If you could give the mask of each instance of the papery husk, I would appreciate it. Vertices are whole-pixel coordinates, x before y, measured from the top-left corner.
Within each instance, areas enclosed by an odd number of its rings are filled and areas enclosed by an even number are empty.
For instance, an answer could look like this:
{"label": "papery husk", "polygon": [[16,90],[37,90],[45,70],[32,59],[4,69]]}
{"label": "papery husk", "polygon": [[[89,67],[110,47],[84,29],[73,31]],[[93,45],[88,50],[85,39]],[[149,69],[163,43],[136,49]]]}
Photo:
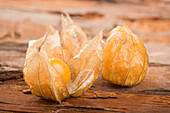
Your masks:
{"label": "papery husk", "polygon": [[102,36],[102,32],[100,32],[96,37],[91,40],[90,40],[88,44],[86,44],[84,48],[80,50],[80,52],[68,62],[68,64],[70,68],[72,74],[71,77],[70,81],[67,83],[67,87],[69,91],[69,94],[74,97],[80,96],[89,88],[90,88],[93,83],[97,78],[100,72],[100,70],[102,62],[102,49],[101,44]]}
{"label": "papery husk", "polygon": [[[57,30],[56,30],[51,26],[47,24],[47,32],[44,37],[37,40],[33,40],[29,42],[29,46],[26,53],[26,60],[23,71],[25,80],[29,87],[32,93],[33,94],[46,99],[51,99],[61,103],[61,101],[71,95],[76,97],[82,95],[93,83],[97,78],[100,72],[102,57],[102,49],[101,45],[102,35],[102,31],[93,39],[89,42],[87,37],[85,33],[78,26],[74,24],[70,17],[66,13],[67,18],[63,17],[62,22],[63,20],[63,27],[61,41]],[[55,68],[54,68],[49,64],[48,59],[52,57],[56,57],[62,60],[69,65],[72,74],[70,80],[66,85],[63,80],[61,76]]]}
{"label": "papery husk", "polygon": [[[61,15],[62,19],[62,26],[61,39],[63,46],[63,48],[66,48],[70,50],[66,52],[70,52],[70,58],[71,58],[77,55],[82,48],[88,43],[88,38],[86,34],[84,33],[82,29],[75,24],[69,16],[67,13],[65,18],[64,15]],[[65,62],[68,63],[69,59],[64,59]]]}
{"label": "papery husk", "polygon": [[[42,97],[46,99],[51,99],[53,100],[61,103],[62,100],[70,96],[69,95],[69,94],[66,86],[62,78],[53,67],[49,64],[48,60],[48,56],[61,58],[63,57],[59,55],[63,52],[62,51],[58,51],[60,47],[60,45],[55,45],[60,42],[57,40],[58,36],[58,32],[53,32],[48,31],[48,35],[46,38],[46,35],[42,38],[35,41],[31,41],[30,40],[28,49],[26,53],[26,60],[23,71],[24,75],[24,79],[29,86],[31,91],[34,95]],[[50,43],[54,43],[54,45],[52,44]],[[47,53],[46,51],[48,51],[48,55]],[[46,43],[47,41],[47,45]],[[49,43],[49,47],[48,45]]]}
{"label": "papery husk", "polygon": [[56,57],[62,60],[63,60],[63,52],[61,43],[60,38],[58,31],[59,30],[55,30],[51,25],[47,25],[46,28],[47,32],[46,47],[45,46],[46,50],[46,51],[49,57]]}
{"label": "papery husk", "polygon": [[57,30],[54,29],[51,25],[47,25],[46,30],[47,28],[47,34],[46,47],[46,51],[48,55],[48,56],[52,57],[56,57],[64,61],[68,61],[69,60],[71,56],[69,50],[69,48],[65,47],[62,46],[61,39]]}
{"label": "papery husk", "polygon": [[[31,53],[32,53],[35,47],[35,46],[40,45],[42,45],[40,44],[44,41],[45,37],[47,37],[45,42],[46,42],[45,50],[49,58],[50,57],[56,57],[62,60],[63,60],[65,56],[67,60],[70,56],[69,52],[68,54],[64,56],[63,53],[63,49],[61,44],[60,37],[57,29],[56,31],[51,25],[47,25],[46,28],[47,32],[44,37],[40,38],[41,39],[33,40],[29,41],[29,47],[31,47],[27,49],[27,53]],[[29,56],[29,54],[25,57],[28,58]]]}
{"label": "papery husk", "polygon": [[131,31],[125,24],[123,27],[119,26],[114,29],[109,33],[105,48],[103,54],[102,77],[103,76],[104,79],[112,83],[123,86],[131,86],[135,85],[139,83],[144,79],[148,66],[148,56],[146,52],[146,50],[143,44],[137,36],[131,32]]}

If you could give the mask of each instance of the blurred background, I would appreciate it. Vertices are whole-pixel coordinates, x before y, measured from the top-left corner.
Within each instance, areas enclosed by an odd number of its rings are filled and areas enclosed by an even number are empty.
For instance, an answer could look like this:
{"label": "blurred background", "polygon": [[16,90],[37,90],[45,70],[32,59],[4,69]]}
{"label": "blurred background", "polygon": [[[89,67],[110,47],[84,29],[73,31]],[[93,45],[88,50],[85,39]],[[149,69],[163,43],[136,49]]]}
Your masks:
{"label": "blurred background", "polygon": [[69,13],[74,22],[83,29],[84,32],[88,34],[89,39],[97,34],[99,31],[104,30],[104,39],[106,39],[109,32],[115,27],[119,25],[127,24],[133,32],[137,34],[144,43],[147,48],[149,54],[150,60],[150,65],[168,65],[170,62],[170,54],[169,56],[170,48],[170,0],[79,0],[75,1],[69,0],[21,0],[0,0],[0,62],[9,65],[15,65],[21,67],[23,64],[28,41],[32,39],[36,39],[42,37],[45,33],[46,27],[45,29],[46,24],[50,24],[60,31],[61,31],[61,23],[60,19],[61,14],[65,12]]}

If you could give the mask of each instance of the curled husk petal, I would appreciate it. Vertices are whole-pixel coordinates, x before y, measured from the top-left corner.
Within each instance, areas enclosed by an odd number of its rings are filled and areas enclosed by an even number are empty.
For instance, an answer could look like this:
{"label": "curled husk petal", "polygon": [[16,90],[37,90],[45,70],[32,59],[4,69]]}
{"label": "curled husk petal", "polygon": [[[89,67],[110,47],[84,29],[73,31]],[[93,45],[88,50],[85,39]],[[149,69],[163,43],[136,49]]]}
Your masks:
{"label": "curled husk petal", "polygon": [[84,48],[80,50],[80,52],[69,61],[68,64],[70,68],[72,75],[70,80],[67,84],[67,89],[68,87],[69,93],[70,95],[76,97],[81,95],[89,88],[90,88],[93,83],[97,78],[100,72],[101,65],[102,59],[102,49],[101,44],[102,36],[102,32],[100,32],[96,37],[91,40],[90,40],[88,44],[86,44]]}
{"label": "curled husk petal", "polygon": [[[68,49],[70,53],[70,56],[71,58],[78,54],[81,49],[88,43],[88,39],[86,34],[84,33],[82,29],[75,24],[69,16],[70,15],[66,14],[66,18],[64,15],[61,15],[62,19],[62,26],[61,39],[63,46],[63,47]],[[69,60],[70,59],[65,59],[63,60],[67,63]]]}
{"label": "curled husk petal", "polygon": [[48,55],[48,56],[52,57],[56,57],[60,59],[63,59],[62,45],[61,44],[60,37],[57,29],[56,31],[51,25],[47,25],[46,27],[47,31],[46,45],[45,49],[46,47],[46,51]]}
{"label": "curled husk petal", "polygon": [[63,59],[64,55],[63,57],[62,47],[59,34],[57,30],[56,30],[50,25],[48,25],[46,26],[47,32],[44,37],[40,38],[41,39],[33,40],[29,41],[29,48],[27,49],[27,53],[30,53],[26,55],[26,59],[32,55],[31,53],[35,52],[33,51],[35,47],[35,46],[40,45],[42,44],[45,38],[46,37],[47,37],[45,42],[46,42],[45,50],[49,58],[50,57],[56,57],[60,59]]}
{"label": "curled husk petal", "polygon": [[[29,42],[29,46],[26,53],[26,60],[23,71],[24,74],[24,78],[26,82],[29,86],[32,93],[33,94],[42,97],[46,99],[51,99],[60,102],[65,98],[69,97],[69,94],[66,86],[62,78],[53,67],[49,64],[48,59],[48,57],[49,55],[55,57],[62,58],[60,55],[59,50],[57,54],[53,51],[58,50],[59,45],[54,45],[60,42],[57,41],[57,39],[53,39],[58,37],[57,34],[59,32],[51,32],[52,34],[49,33],[47,37],[46,36],[40,39],[32,41]],[[52,43],[54,42],[55,44],[53,45]],[[48,45],[49,43],[49,47]]]}
{"label": "curled husk petal", "polygon": [[137,84],[141,82],[144,78],[145,77],[148,66],[148,56],[146,52],[146,50],[143,44],[137,36],[131,32],[131,31],[125,24],[123,27],[119,26],[114,29],[109,33],[105,48],[103,53],[103,57],[102,74],[103,78],[108,81],[115,84],[125,86],[132,86]]}

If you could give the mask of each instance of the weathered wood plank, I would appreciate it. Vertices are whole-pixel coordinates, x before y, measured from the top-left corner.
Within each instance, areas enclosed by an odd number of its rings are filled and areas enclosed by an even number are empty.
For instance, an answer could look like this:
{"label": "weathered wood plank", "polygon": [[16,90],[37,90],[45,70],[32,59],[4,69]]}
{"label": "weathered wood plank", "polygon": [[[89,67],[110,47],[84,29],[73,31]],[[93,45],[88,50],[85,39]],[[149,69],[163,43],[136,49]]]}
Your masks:
{"label": "weathered wood plank", "polygon": [[90,88],[96,90],[113,91],[129,92],[138,93],[144,93],[153,94],[157,94],[164,95],[162,94],[169,95],[170,95],[170,75],[170,68],[169,66],[167,67],[149,67],[149,69],[145,78],[140,84],[133,87],[127,88],[129,87],[122,87],[111,84],[106,81],[100,76],[99,77],[95,82],[92,88]]}
{"label": "weathered wood plank", "polygon": [[[51,1],[45,0],[41,1],[25,0],[20,1],[14,0],[9,0],[5,1],[0,1],[0,7],[1,7],[0,11],[1,19],[0,21],[3,26],[11,26],[9,27],[4,27],[8,30],[2,29],[6,30],[1,33],[2,38],[12,35],[14,37],[21,39],[28,39],[37,38],[43,35],[45,30],[44,25],[47,24],[51,24],[60,30],[61,25],[60,22],[60,14],[63,12],[69,12],[72,17],[77,24],[90,36],[94,36],[100,31],[104,29],[105,30],[104,35],[106,37],[109,31],[115,26],[125,24],[129,25],[132,29],[135,32],[147,42],[150,37],[154,37],[156,41],[157,40],[167,42],[169,38],[170,34],[169,35],[170,23],[169,17],[170,9],[165,5],[167,4],[162,4],[162,6],[157,5],[153,6],[147,5],[139,5],[137,6],[133,4],[127,4],[123,3],[116,4],[111,2],[87,1],[69,1],[65,2],[57,1]],[[16,15],[21,15],[17,18]],[[5,24],[10,22],[12,24]],[[13,16],[15,18],[9,18]],[[11,30],[15,28],[15,30]]]}
{"label": "weathered wood plank", "polygon": [[[151,1],[147,0],[143,1],[137,0],[138,1],[130,0],[126,1],[122,0],[110,0],[102,1],[98,0],[94,1],[68,1],[38,0],[0,0],[0,75],[0,112],[56,112],[65,113],[69,112],[76,113],[82,112],[93,113],[127,112],[149,112],[153,113],[158,112],[170,112],[170,58],[169,54],[170,48],[170,31],[170,7],[168,7],[168,1],[164,0],[155,0]],[[109,31],[118,25],[127,24],[140,38],[144,43],[146,45],[150,60],[149,64],[149,68],[146,76],[142,83],[136,86],[130,88],[117,86],[109,83],[103,80],[101,74],[90,89],[82,97],[65,99],[61,105],[57,103],[49,100],[45,100],[30,94],[27,86],[23,79],[22,68],[25,59],[24,59],[28,41],[32,39],[36,39],[44,35],[45,31],[45,24],[51,24],[61,32],[60,14],[64,12],[68,12],[76,23],[86,32],[89,37],[89,39],[95,35],[100,31],[104,29],[104,40],[105,40]]]}
{"label": "weathered wood plank", "polygon": [[[93,85],[90,89],[93,90],[105,91],[118,92],[135,93],[133,94],[140,93],[148,94],[161,95],[170,95],[170,82],[169,84],[170,79],[169,72],[170,74],[170,69],[169,65],[168,67],[164,66],[166,67],[150,67],[145,78],[142,82],[142,83],[133,87],[122,87],[115,85],[112,84],[104,80],[103,79],[101,75],[99,75],[99,78],[95,81]],[[18,79],[23,76],[21,71],[15,72],[16,71],[12,72],[12,71],[10,72],[6,72],[6,76],[0,73],[1,79],[1,84],[5,85],[6,84],[15,84],[26,85],[23,79],[24,78]],[[9,73],[10,75],[7,74]]]}
{"label": "weathered wood plank", "polygon": [[54,110],[65,109],[70,109],[70,108],[86,110],[86,109],[94,111],[96,110],[112,112],[123,112],[127,111],[132,112],[138,112],[136,111],[146,112],[148,111],[153,112],[157,111],[158,112],[162,112],[166,111],[166,112],[170,110],[169,106],[170,102],[170,96],[141,94],[121,93],[110,92],[104,91],[98,91],[90,90],[85,93],[85,95],[77,98],[71,98],[64,100],[63,104],[61,105],[49,100],[49,101],[41,99],[40,98],[30,94],[23,94],[22,91],[17,91],[20,90],[22,86],[14,85],[1,85],[0,88],[1,92],[0,93],[0,110],[16,111],[33,112],[50,112]]}
{"label": "weathered wood plank", "polygon": [[[108,14],[125,17],[135,18],[146,17],[154,17],[161,18],[159,17],[169,18],[169,15],[167,15],[169,12],[169,7],[166,7],[166,2],[163,4],[162,5],[158,4],[158,1],[155,1],[156,4],[157,2],[157,5],[152,6],[148,5],[140,4],[141,5],[128,4],[124,3],[120,4],[116,4],[111,2],[89,1],[85,1],[83,0],[79,1],[73,0],[68,1],[64,1],[64,4],[62,1],[58,1],[44,0],[43,1],[39,0],[33,1],[35,0],[28,0],[30,1],[24,0],[19,1],[17,0],[7,0],[5,1],[1,0],[1,7],[6,8],[16,9],[26,11],[32,11],[47,12],[56,13],[67,12],[71,14],[78,14],[80,15],[88,13],[95,12],[103,14],[103,15]],[[162,14],[161,15],[157,12],[161,12],[162,10]],[[145,1],[145,3],[148,2],[150,1]],[[114,10],[114,13],[110,13],[113,12]],[[137,13],[140,12],[142,13]],[[135,16],[133,15],[136,14]],[[121,7],[121,11],[120,9]],[[127,13],[128,11],[128,15]]]}

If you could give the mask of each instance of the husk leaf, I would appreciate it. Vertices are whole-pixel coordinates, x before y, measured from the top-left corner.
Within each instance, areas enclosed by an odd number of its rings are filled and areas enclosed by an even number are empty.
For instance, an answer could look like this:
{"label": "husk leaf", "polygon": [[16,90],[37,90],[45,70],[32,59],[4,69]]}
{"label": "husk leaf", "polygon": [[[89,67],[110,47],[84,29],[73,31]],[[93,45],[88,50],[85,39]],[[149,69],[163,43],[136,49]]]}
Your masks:
{"label": "husk leaf", "polygon": [[84,48],[80,50],[80,52],[68,62],[68,64],[70,68],[72,75],[70,80],[67,84],[67,89],[68,87],[69,93],[70,95],[75,97],[80,96],[90,87],[97,78],[100,72],[102,57],[102,49],[101,44],[102,36],[102,32],[100,32],[96,37],[91,40],[90,40],[88,44],[86,44]]}
{"label": "husk leaf", "polygon": [[148,56],[146,52],[146,50],[143,44],[137,36],[125,25],[123,27],[119,26],[115,28],[109,33],[105,48],[103,54],[103,58],[102,75],[104,79],[114,84],[120,85],[123,86],[132,86],[137,84],[141,82],[144,78],[145,77],[148,66]]}
{"label": "husk leaf", "polygon": [[[60,102],[65,98],[69,97],[69,94],[66,86],[62,78],[53,67],[49,64],[48,60],[48,56],[46,52],[48,49],[48,53],[52,56],[55,55],[53,56],[57,55],[50,51],[54,51],[58,46],[53,46],[52,48],[51,44],[49,45],[47,49],[46,43],[52,43],[51,40],[53,40],[54,37],[49,34],[50,38],[51,39],[48,39],[49,37],[45,35],[46,36],[36,41],[30,41],[28,49],[26,55],[26,60],[23,71],[24,75],[24,78],[26,82],[29,86],[32,93],[33,94],[42,97],[46,99],[51,99]],[[55,41],[54,43],[56,43]]]}
{"label": "husk leaf", "polygon": [[[66,18],[64,15],[61,15],[62,21],[62,25],[61,40],[64,48],[65,48],[69,49],[70,55],[71,58],[78,54],[81,49],[88,43],[88,39],[86,34],[84,33],[82,29],[75,24],[74,23],[71,18],[70,18],[68,14],[66,14]],[[66,63],[70,60],[66,59],[65,61]]]}

